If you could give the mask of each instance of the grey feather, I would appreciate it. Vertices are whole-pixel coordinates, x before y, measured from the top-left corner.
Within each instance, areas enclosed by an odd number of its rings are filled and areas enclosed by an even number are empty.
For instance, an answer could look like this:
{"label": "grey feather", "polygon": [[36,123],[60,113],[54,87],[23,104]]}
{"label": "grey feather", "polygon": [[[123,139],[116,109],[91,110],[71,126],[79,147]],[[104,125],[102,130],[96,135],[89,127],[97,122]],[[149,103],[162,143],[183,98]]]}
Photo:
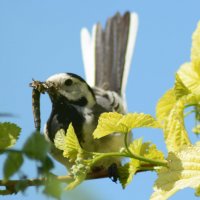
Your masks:
{"label": "grey feather", "polygon": [[103,89],[114,91],[121,95],[121,87],[124,68],[125,60],[127,45],[129,29],[130,17],[130,13],[128,12],[121,16],[118,12],[113,17],[108,19],[106,25],[105,29],[102,28],[101,24],[97,24],[97,27],[95,39],[95,64],[96,68],[95,79],[95,85]]}

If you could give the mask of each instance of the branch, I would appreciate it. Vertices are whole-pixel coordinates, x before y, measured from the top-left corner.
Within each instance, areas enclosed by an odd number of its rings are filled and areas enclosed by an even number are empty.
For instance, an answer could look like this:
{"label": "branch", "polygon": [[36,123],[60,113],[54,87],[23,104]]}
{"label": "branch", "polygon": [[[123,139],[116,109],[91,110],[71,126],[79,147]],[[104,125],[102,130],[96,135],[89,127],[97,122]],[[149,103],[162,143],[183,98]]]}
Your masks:
{"label": "branch", "polygon": [[[15,186],[24,184],[26,187],[37,186],[45,185],[47,183],[48,179],[44,177],[43,178],[29,179],[14,180],[10,180],[4,181],[6,180],[0,180],[0,186],[3,186],[7,189],[3,190],[0,190],[0,195],[6,195],[15,194],[20,191],[17,191]],[[100,171],[88,174],[86,178],[86,180],[90,180],[104,178],[108,178],[109,176],[108,170],[100,170]],[[65,176],[55,176],[57,180],[66,183],[74,180],[72,175],[67,175]],[[148,169],[149,170],[143,170],[141,169],[136,172],[137,173],[138,173],[151,170],[150,166]],[[152,169],[153,171],[153,168]]]}
{"label": "branch", "polygon": [[[23,184],[28,187],[33,186],[39,186],[44,185],[47,183],[48,179],[44,177],[43,178],[29,179],[14,180],[10,180],[4,181],[6,180],[0,180],[0,186],[3,186],[7,189],[3,190],[0,190],[0,195],[7,195],[17,193],[16,187],[17,185],[21,185]],[[108,177],[108,173],[107,170],[102,170],[102,171],[89,174],[88,175],[86,179],[86,180],[90,180],[95,179],[104,178]],[[64,176],[58,176],[55,178],[59,181],[66,183],[73,180],[73,176],[71,175],[68,175]]]}

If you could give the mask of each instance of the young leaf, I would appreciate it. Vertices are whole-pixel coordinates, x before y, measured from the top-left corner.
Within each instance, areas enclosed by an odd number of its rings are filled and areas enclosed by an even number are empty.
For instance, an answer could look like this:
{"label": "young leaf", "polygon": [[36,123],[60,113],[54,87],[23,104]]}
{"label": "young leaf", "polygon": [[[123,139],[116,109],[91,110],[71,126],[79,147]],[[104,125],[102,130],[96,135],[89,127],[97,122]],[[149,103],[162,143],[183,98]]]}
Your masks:
{"label": "young leaf", "polygon": [[42,165],[38,167],[38,173],[44,175],[48,174],[50,170],[54,168],[54,164],[52,159],[50,157],[46,156],[45,160],[42,160],[44,161],[40,164]]}
{"label": "young leaf", "polygon": [[171,89],[167,91],[159,100],[156,107],[156,116],[161,125],[163,126],[170,113],[170,112],[174,106],[176,102],[176,98],[174,89]]}
{"label": "young leaf", "polygon": [[32,159],[43,161],[46,159],[47,153],[49,149],[49,145],[45,139],[44,136],[37,132],[31,135],[26,142],[23,147],[23,151],[25,154],[27,156]]}
{"label": "young leaf", "polygon": [[58,131],[56,134],[54,142],[55,142],[55,145],[58,149],[63,150],[63,156],[69,158],[71,162],[72,161],[76,160],[77,156],[78,153],[82,151],[82,149],[79,143],[78,139],[76,135],[73,127],[72,124],[70,124],[67,131],[66,135],[65,135],[63,130]]}
{"label": "young leaf", "polygon": [[192,63],[184,63],[180,68],[177,73],[182,82],[189,91],[195,95],[199,97],[200,95],[200,75],[199,68],[194,68]]}
{"label": "young leaf", "polygon": [[48,196],[53,197],[59,199],[60,199],[60,198],[62,191],[61,186],[61,182],[56,179],[56,177],[50,174],[49,174],[47,179],[47,183],[46,181],[45,186],[43,192],[45,194]]}
{"label": "young leaf", "polygon": [[142,155],[146,158],[157,160],[164,160],[164,156],[163,152],[158,150],[155,144],[148,142],[146,142],[142,144],[141,151],[141,155]]}
{"label": "young leaf", "polygon": [[182,97],[191,93],[191,92],[183,83],[178,74],[176,74],[175,84],[174,89],[175,95],[177,100]]}
{"label": "young leaf", "polygon": [[21,131],[21,128],[19,127],[15,124],[7,122],[3,123],[0,123],[0,150],[2,150],[12,146],[15,144],[18,138]]}
{"label": "young leaf", "polygon": [[200,64],[200,22],[197,27],[197,28],[193,34],[192,41],[191,60],[191,62],[190,63],[186,63],[181,66],[177,73],[184,86],[192,93],[200,98],[200,72],[199,68]]}
{"label": "young leaf", "polygon": [[[127,163],[124,165],[118,168],[119,180],[123,188],[124,190],[125,188],[133,179],[134,174],[137,172],[137,164],[138,166],[137,160],[132,159],[129,163]],[[137,163],[134,163],[135,162]]]}
{"label": "young leaf", "polygon": [[200,145],[198,144],[197,144],[193,146],[187,146],[183,147],[180,151],[176,152],[173,152],[169,153],[167,160],[168,160],[168,167],[162,167],[158,172],[158,178],[155,183],[154,188],[154,192],[151,197],[151,200],[165,200],[172,196],[173,194],[182,189],[189,187],[196,189],[197,189],[196,193],[198,194],[200,185],[200,164],[199,166],[200,160]]}
{"label": "young leaf", "polygon": [[67,185],[66,190],[71,190],[73,189],[86,179],[87,174],[88,174],[91,169],[91,166],[89,162],[85,162],[83,158],[82,159],[82,154],[78,153],[80,154],[77,154],[77,159],[76,157],[75,163],[72,167],[71,170],[72,175],[73,173],[74,180]]}
{"label": "young leaf", "polygon": [[141,150],[143,143],[142,142],[142,138],[137,139],[133,140],[131,144],[129,146],[130,151],[135,154],[140,155],[141,155]]}
{"label": "young leaf", "polygon": [[66,144],[66,139],[65,130],[64,129],[60,129],[56,134],[55,136],[54,143],[56,147],[57,148],[64,151]]}
{"label": "young leaf", "polygon": [[18,171],[23,163],[23,157],[22,153],[18,152],[10,152],[10,154],[9,152],[5,161],[3,169],[4,175],[4,179],[7,180],[14,174]]}
{"label": "young leaf", "polygon": [[86,176],[83,176],[83,178],[78,178],[73,181],[69,183],[65,189],[68,190],[72,190],[79,185],[84,181]]}
{"label": "young leaf", "polygon": [[119,132],[121,131],[121,127],[118,126],[119,119],[120,120],[123,116],[124,115],[114,112],[107,112],[109,113],[104,113],[100,115],[100,118],[99,118],[97,127],[93,133],[94,138],[100,138],[110,134],[114,132]]}
{"label": "young leaf", "polygon": [[[135,140],[129,145],[129,147],[130,151],[135,154],[143,156],[146,158],[148,158],[156,160],[164,160],[164,156],[162,152],[157,149],[155,144],[148,142],[142,143],[142,138],[139,139]],[[139,162],[139,163],[138,167],[139,166],[144,162],[142,161],[136,160]]]}
{"label": "young leaf", "polygon": [[[156,160],[164,160],[164,156],[162,152],[156,149],[156,145],[153,144],[148,142],[144,143],[142,143],[142,139],[140,138],[141,139],[134,140],[129,146],[130,151],[135,154],[148,158]],[[135,173],[139,170],[146,164],[148,163],[141,161],[140,161],[136,159],[130,159],[130,162],[119,168],[119,179],[122,186],[124,188],[131,182]]]}
{"label": "young leaf", "polygon": [[188,134],[185,128],[184,123],[184,118],[183,114],[184,110],[184,107],[189,104],[194,104],[198,102],[198,101],[195,96],[194,97],[191,93],[190,95],[184,96],[178,100],[170,112],[169,116],[164,125],[164,134],[165,140],[167,147],[168,151],[172,151],[173,152],[178,150],[182,146],[191,144],[190,140],[189,139]]}
{"label": "young leaf", "polygon": [[123,116],[123,117],[118,123],[119,126],[124,126],[128,129],[127,130],[126,132],[124,130],[124,133],[126,133],[131,131],[131,129],[136,128],[146,127],[155,128],[160,128],[159,124],[158,123],[151,115],[142,113],[130,113],[128,114]]}
{"label": "young leaf", "polygon": [[130,113],[126,115],[122,115],[118,113],[112,112],[114,113],[103,113],[100,117],[97,127],[93,134],[94,138],[99,138],[103,137],[112,133],[117,133],[115,132],[122,133],[127,133],[131,131],[131,129],[135,128],[146,127],[159,128],[159,125],[157,121],[150,115],[142,113]]}
{"label": "young leaf", "polygon": [[[123,166],[118,168],[119,178],[120,182],[123,188],[124,189],[132,180],[134,175],[137,171],[140,166],[140,161],[136,159],[130,159],[130,162],[127,163]],[[130,151],[134,153],[134,154],[141,155],[140,153],[142,145],[142,138],[141,138],[134,140],[129,146]]]}

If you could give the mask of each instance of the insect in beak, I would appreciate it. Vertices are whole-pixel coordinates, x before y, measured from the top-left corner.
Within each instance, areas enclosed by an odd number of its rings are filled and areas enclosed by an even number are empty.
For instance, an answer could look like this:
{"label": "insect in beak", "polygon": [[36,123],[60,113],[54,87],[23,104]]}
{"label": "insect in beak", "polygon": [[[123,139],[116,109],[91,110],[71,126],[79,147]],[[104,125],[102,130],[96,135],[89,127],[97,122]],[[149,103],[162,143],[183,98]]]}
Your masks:
{"label": "insect in beak", "polygon": [[34,124],[35,124],[36,131],[40,132],[41,125],[40,110],[40,96],[41,92],[43,94],[47,92],[49,95],[53,96],[55,93],[56,87],[54,87],[54,84],[50,82],[44,82],[38,81],[33,79],[33,81],[28,85],[33,88],[32,91],[32,108],[34,120]]}

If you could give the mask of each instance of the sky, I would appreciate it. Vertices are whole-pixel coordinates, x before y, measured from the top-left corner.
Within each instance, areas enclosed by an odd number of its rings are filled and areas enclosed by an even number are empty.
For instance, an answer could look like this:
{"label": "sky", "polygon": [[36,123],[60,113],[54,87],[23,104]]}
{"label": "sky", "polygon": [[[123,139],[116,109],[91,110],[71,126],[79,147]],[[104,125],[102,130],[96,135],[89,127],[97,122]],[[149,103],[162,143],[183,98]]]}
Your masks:
{"label": "sky", "polygon": [[[71,1],[61,0],[0,0],[0,88],[1,92],[0,105],[0,112],[9,112],[14,114],[15,118],[0,118],[1,122],[8,121],[16,123],[23,129],[20,138],[15,147],[20,149],[28,137],[34,130],[31,101],[31,88],[28,86],[32,79],[45,80],[50,76],[56,73],[63,72],[72,72],[84,77],[83,65],[80,44],[80,32],[81,28],[86,27],[91,30],[93,24],[97,22],[104,24],[107,18],[113,15],[118,11],[123,14],[127,10],[137,13],[139,18],[139,26],[134,55],[133,58],[127,88],[127,94],[128,108],[129,112],[141,112],[148,113],[155,116],[155,107],[158,100],[165,92],[165,91],[173,86],[175,73],[179,66],[190,59],[191,36],[196,27],[198,20],[200,20],[200,0],[170,0],[166,1],[154,0],[148,1],[142,0],[138,1],[134,0],[112,0],[108,1],[104,0],[75,0]],[[82,199],[108,200],[113,199],[117,200],[126,199],[137,199],[144,200],[149,199],[157,173],[149,172],[137,174],[131,184],[124,191],[119,184],[112,183],[109,179],[86,181],[73,191],[64,193],[63,198],[67,200]],[[155,143],[159,149],[166,153],[162,132],[160,130],[142,129],[134,131],[134,138],[143,137],[143,141],[151,141]],[[16,195],[4,197],[0,197],[3,200],[40,200],[51,199],[44,196],[41,191],[34,188],[29,188],[24,194],[20,193]],[[41,99],[42,124],[44,125],[50,113],[51,108],[49,98],[43,95]],[[196,199],[193,189],[187,189],[179,192],[170,199],[174,200],[179,199]],[[32,162],[26,161],[23,166],[22,170],[34,178],[36,165]],[[55,161],[56,166],[53,172],[59,175],[66,175],[66,169]],[[187,124],[189,132],[192,125],[192,117]],[[190,134],[193,142],[198,139],[194,135]],[[6,158],[1,156],[0,163]],[[0,176],[2,173],[2,166],[0,166]]]}

